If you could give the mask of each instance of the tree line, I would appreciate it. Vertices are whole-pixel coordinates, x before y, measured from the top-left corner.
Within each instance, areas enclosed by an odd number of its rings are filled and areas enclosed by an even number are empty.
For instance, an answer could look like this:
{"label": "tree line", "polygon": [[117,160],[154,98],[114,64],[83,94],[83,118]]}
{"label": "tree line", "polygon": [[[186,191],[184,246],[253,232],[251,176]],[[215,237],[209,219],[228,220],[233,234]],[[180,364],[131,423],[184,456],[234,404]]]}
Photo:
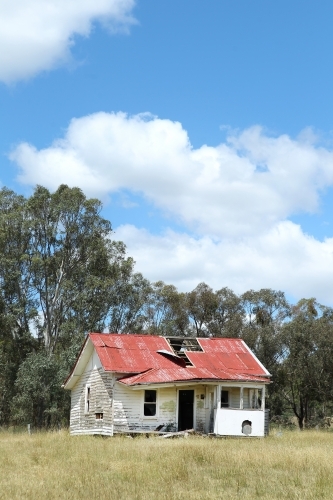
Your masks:
{"label": "tree line", "polygon": [[271,374],[273,382],[269,387],[268,403],[273,421],[287,424],[292,415],[300,428],[330,422],[333,403],[333,308],[319,304],[314,298],[300,300],[297,304],[290,304],[282,291],[268,289],[250,290],[240,295],[225,287],[215,291],[203,282],[188,293],[179,292],[175,286],[160,281],[152,283],[134,270],[134,260],[126,254],[125,244],[112,239],[112,224],[101,216],[102,204],[98,199],[88,199],[80,189],[62,185],[53,193],[38,185],[31,197],[24,197],[4,187],[0,193],[0,426],[30,423],[39,428],[68,425],[70,400],[68,393],[60,388],[75,360],[86,334],[90,331],[128,332],[170,336],[207,337],[236,337],[244,339]]}

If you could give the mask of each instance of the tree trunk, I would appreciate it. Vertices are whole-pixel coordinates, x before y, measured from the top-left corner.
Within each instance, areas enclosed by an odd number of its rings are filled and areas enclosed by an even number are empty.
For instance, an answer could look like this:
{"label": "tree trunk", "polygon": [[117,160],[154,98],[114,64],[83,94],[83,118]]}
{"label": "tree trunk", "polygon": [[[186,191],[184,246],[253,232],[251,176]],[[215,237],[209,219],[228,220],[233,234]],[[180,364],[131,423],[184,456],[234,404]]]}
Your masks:
{"label": "tree trunk", "polygon": [[304,403],[303,399],[300,395],[299,402],[299,412],[297,416],[299,428],[301,430],[305,429],[304,428],[304,422],[305,418]]}

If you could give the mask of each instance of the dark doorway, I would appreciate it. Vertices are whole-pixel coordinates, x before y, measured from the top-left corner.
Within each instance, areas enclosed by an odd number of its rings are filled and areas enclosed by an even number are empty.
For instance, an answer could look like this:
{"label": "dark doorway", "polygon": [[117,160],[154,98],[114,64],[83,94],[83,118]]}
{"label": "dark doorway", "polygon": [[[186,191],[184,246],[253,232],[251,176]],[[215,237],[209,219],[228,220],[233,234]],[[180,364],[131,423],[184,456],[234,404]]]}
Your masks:
{"label": "dark doorway", "polygon": [[193,428],[193,416],[194,394],[194,390],[179,390],[179,400],[178,423],[178,430],[180,431]]}

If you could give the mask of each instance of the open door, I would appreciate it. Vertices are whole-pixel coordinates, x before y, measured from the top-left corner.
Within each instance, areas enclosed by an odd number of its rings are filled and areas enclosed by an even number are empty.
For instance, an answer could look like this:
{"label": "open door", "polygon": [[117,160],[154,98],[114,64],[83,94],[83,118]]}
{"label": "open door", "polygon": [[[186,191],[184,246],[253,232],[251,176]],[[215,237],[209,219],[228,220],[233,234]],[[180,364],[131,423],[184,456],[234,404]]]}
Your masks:
{"label": "open door", "polygon": [[194,420],[194,390],[179,390],[178,419],[178,430],[180,431],[193,428]]}

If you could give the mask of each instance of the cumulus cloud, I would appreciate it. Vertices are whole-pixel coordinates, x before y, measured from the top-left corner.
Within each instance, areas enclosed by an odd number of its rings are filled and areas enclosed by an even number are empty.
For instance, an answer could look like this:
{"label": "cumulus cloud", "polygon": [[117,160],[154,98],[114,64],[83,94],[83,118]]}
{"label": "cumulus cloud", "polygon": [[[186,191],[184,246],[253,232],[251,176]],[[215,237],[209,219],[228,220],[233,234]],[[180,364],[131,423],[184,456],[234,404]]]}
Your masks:
{"label": "cumulus cloud", "polygon": [[239,293],[251,288],[269,287],[284,290],[295,297],[314,296],[326,303],[333,303],[333,294],[330,284],[333,278],[333,238],[321,242],[303,232],[301,227],[288,220],[294,213],[318,211],[322,191],[333,184],[333,154],[329,149],[317,146],[313,135],[307,131],[295,139],[285,135],[272,137],[256,126],[243,131],[230,133],[226,140],[215,147],[205,145],[196,149],[192,147],[187,133],[180,123],[147,115],[129,116],[123,113],[111,114],[99,113],[72,120],[64,136],[45,149],[39,150],[29,143],[19,144],[10,156],[20,168],[19,181],[30,185],[41,184],[55,190],[60,183],[79,186],[88,194],[103,197],[116,192],[139,193],[157,207],[189,229],[188,233],[178,233],[170,230],[161,235],[153,235],[148,230],[124,225],[117,229],[116,237],[127,244],[129,252],[137,262],[137,269],[152,280],[162,279],[175,284],[182,290],[189,290],[204,280],[216,289],[227,285]]}
{"label": "cumulus cloud", "polygon": [[62,182],[82,187],[84,191],[101,196],[123,189],[142,194],[156,206],[169,213],[200,234],[220,237],[262,234],[279,222],[298,212],[314,212],[318,207],[321,190],[333,183],[333,153],[326,149],[318,147],[309,140],[293,139],[286,135],[275,137],[267,136],[260,127],[254,127],[236,134],[231,134],[226,141],[215,147],[203,146],[197,149],[192,148],[188,135],[180,123],[145,115],[128,116],[123,113],[112,114],[99,113],[72,120],[64,137],[44,150],[36,150],[32,145],[25,143],[19,145],[12,153],[11,157],[22,169],[19,178],[23,183],[34,184],[39,183],[55,188]]}
{"label": "cumulus cloud", "polygon": [[314,296],[323,303],[333,304],[333,292],[331,284],[333,279],[333,237],[321,242],[310,236],[303,233],[300,226],[284,220],[259,237],[247,237],[239,241],[227,239],[217,241],[207,236],[196,238],[169,230],[162,235],[153,235],[146,230],[129,225],[120,226],[116,231],[116,238],[126,242],[130,255],[134,255],[137,263],[137,267],[145,276],[153,281],[160,280],[175,284],[182,291],[192,290],[199,282],[204,281],[217,290],[226,285],[239,294],[251,289],[270,288],[282,290],[297,299]]}
{"label": "cumulus cloud", "polygon": [[131,12],[134,6],[135,0],[2,0],[0,4],[0,80],[6,83],[30,77],[43,70],[48,70],[70,58],[70,49],[74,42],[74,35],[88,36],[92,29],[93,23],[98,21],[106,25],[112,31],[119,30],[127,30],[134,21]]}

